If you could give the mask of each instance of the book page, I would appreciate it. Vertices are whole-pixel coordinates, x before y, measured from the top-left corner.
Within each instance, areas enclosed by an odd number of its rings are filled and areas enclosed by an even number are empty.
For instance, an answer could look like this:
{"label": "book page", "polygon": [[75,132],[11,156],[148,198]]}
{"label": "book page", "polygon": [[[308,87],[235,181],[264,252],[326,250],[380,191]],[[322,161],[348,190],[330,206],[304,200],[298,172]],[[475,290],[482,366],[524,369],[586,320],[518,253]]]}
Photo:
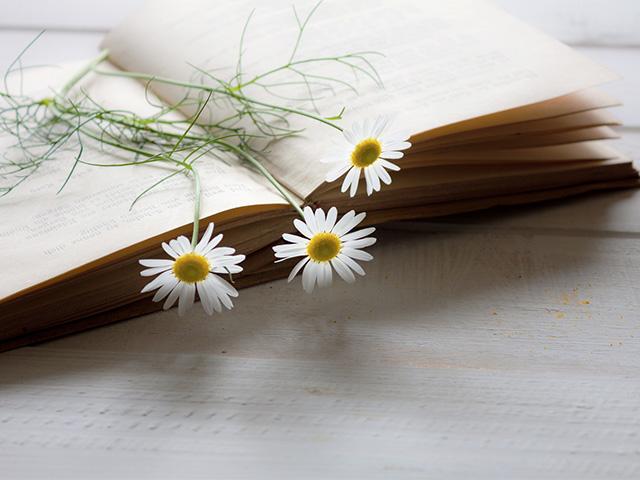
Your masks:
{"label": "book page", "polygon": [[[141,192],[172,171],[166,168],[143,165],[109,168],[80,165],[62,193],[56,194],[74,162],[74,152],[68,151],[47,162],[30,178],[0,200],[0,250],[5,258],[0,274],[0,300],[12,294],[149,238],[193,222],[193,181],[180,173],[145,196],[130,210],[130,205]],[[263,178],[240,165],[226,164],[212,156],[198,161],[202,184],[202,217],[245,206],[287,204]],[[94,99],[114,108],[126,108],[142,115],[149,107],[145,100],[144,87],[131,79],[102,78],[85,85]],[[56,80],[66,79],[73,70],[32,72],[26,84],[60,84]],[[113,153],[87,148],[83,161],[108,164],[124,162],[123,158],[116,158]],[[15,143],[14,139],[0,136],[0,151],[5,152],[8,144]],[[50,90],[43,88],[43,97],[51,94]]]}
{"label": "book page", "polygon": [[[373,59],[384,82],[384,88],[379,88],[363,75],[355,76],[341,65],[330,62],[323,64],[320,74],[339,78],[359,89],[358,97],[346,87],[316,104],[325,115],[336,115],[343,106],[347,108],[346,121],[388,113],[396,118],[395,127],[415,134],[464,120],[553,98],[612,80],[615,75],[554,40],[511,17],[492,5],[480,0],[352,0],[348,1],[328,0],[321,4],[309,24],[295,59],[331,56],[360,51],[378,51],[386,56]],[[297,24],[292,8],[293,3],[301,19],[315,6],[315,1],[275,0],[266,3],[255,0],[187,1],[153,0],[109,35],[103,44],[111,51],[110,59],[125,69],[189,80],[194,76],[193,64],[204,69],[215,69],[216,76],[230,78],[235,74],[241,31],[251,12],[255,9],[246,34],[243,55],[245,78],[287,63],[297,35]],[[278,143],[272,147],[269,157],[271,171],[304,198],[322,183],[328,167],[317,160],[330,151],[332,141],[340,141],[339,132],[320,124],[301,120],[300,125],[308,128],[304,134]],[[154,83],[153,87],[160,96],[174,102],[182,98],[181,90]],[[260,88],[249,88],[244,92],[258,98],[269,98]],[[303,87],[298,93],[293,87],[287,94],[305,93]]]}

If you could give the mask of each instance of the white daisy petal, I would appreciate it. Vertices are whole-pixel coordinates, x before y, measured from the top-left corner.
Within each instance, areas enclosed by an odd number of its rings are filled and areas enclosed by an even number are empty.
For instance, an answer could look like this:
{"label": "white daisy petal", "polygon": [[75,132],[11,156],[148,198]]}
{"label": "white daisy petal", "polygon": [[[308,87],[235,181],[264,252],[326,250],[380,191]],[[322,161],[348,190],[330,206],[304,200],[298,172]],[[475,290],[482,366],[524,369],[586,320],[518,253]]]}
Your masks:
{"label": "white daisy petal", "polygon": [[339,165],[327,173],[325,180],[327,182],[332,182],[336,180],[345,174],[351,167],[351,163],[346,163],[342,165]]}
{"label": "white daisy petal", "polygon": [[317,224],[316,221],[315,216],[311,207],[308,206],[303,209],[304,217],[305,221],[310,231],[315,234],[318,230]]}
{"label": "white daisy petal", "polygon": [[307,254],[306,247],[300,247],[295,244],[294,248],[288,249],[280,248],[276,251],[274,246],[274,256],[277,258],[291,258],[299,256],[303,256]]}
{"label": "white daisy petal", "polygon": [[221,241],[223,238],[223,234],[218,234],[211,240],[205,245],[199,253],[206,256],[209,252],[213,250]]}
{"label": "white daisy petal", "polygon": [[226,293],[218,291],[218,298],[224,306],[228,309],[232,309],[233,307],[233,303],[231,299]]}
{"label": "white daisy petal", "polygon": [[399,159],[403,158],[404,154],[403,152],[397,151],[384,151],[380,154],[380,158],[385,159]]}
{"label": "white daisy petal", "polygon": [[273,255],[279,259],[285,260],[298,257],[304,256],[308,255],[306,250],[298,250],[300,251],[284,252],[277,252]]}
{"label": "white daisy petal", "polygon": [[203,283],[203,291],[208,298],[211,305],[216,312],[222,312],[222,305],[219,300],[216,290],[215,281],[212,279],[216,276],[210,275]]}
{"label": "white daisy petal", "polygon": [[183,316],[187,311],[191,309],[194,303],[195,296],[195,292],[196,288],[194,284],[185,282],[179,297],[178,308],[178,312],[180,316]]}
{"label": "white daisy petal", "polygon": [[179,256],[187,252],[184,251],[180,243],[176,239],[172,239],[169,243],[170,248],[174,250],[177,254],[177,256]]}
{"label": "white daisy petal", "polygon": [[208,315],[212,315],[214,310],[212,301],[207,290],[206,284],[203,280],[203,282],[199,282],[196,286],[198,295],[205,311]]}
{"label": "white daisy petal", "polygon": [[330,262],[326,262],[321,264],[322,272],[320,279],[319,286],[322,287],[327,287],[331,285],[332,281],[332,271]]}
{"label": "white daisy petal", "polygon": [[191,252],[192,250],[191,244],[189,240],[184,236],[180,236],[176,239],[182,248],[183,252],[186,253]]}
{"label": "white daisy petal", "polygon": [[[348,228],[344,233],[348,232],[354,228],[363,221],[366,216],[366,215],[365,211],[354,216],[352,220],[349,224]],[[342,234],[338,234],[339,236]]]}
{"label": "white daisy petal", "polygon": [[164,251],[170,256],[175,259],[179,257],[179,254],[171,247],[166,243],[164,241],[161,245]]}
{"label": "white daisy petal", "polygon": [[210,239],[214,229],[214,224],[210,222],[201,239],[196,246],[195,249],[196,252],[201,253],[207,245]]}
{"label": "white daisy petal", "polygon": [[[286,233],[282,235],[283,239],[289,242],[296,243],[301,243],[306,245],[309,241],[309,239],[295,235],[287,233]],[[331,212],[330,210],[329,215]]]}
{"label": "white daisy petal", "polygon": [[373,259],[373,256],[367,252],[353,248],[351,248],[345,246],[341,253],[348,257],[358,260],[365,261],[369,261]]}
{"label": "white daisy petal", "polygon": [[235,274],[243,272],[243,268],[237,265],[226,265],[224,266],[216,266],[211,269],[211,272],[219,274]]}
{"label": "white daisy petal", "polygon": [[343,243],[343,247],[350,249],[359,249],[368,247],[376,243],[376,239],[372,237],[368,237],[370,238],[365,238],[361,239],[348,241]]}
{"label": "white daisy petal", "polygon": [[152,300],[154,302],[158,302],[164,299],[175,287],[179,282],[178,278],[173,277],[165,282],[157,291],[154,296]]}
{"label": "white daisy petal", "polygon": [[213,287],[212,291],[215,295],[218,300],[228,309],[233,309],[233,303],[230,297],[237,297],[238,295],[237,290],[229,284],[226,281],[215,275],[211,275],[211,283]]}
{"label": "white daisy petal", "polygon": [[160,287],[170,280],[173,275],[171,271],[165,271],[145,286],[141,291],[141,293],[146,293],[150,291],[154,290]]}
{"label": "white daisy petal", "polygon": [[289,243],[285,244],[277,245],[273,247],[274,252],[278,253],[279,252],[283,253],[301,251],[301,250],[305,250],[307,246],[306,244],[298,243],[293,244]]}
{"label": "white daisy petal", "polygon": [[325,231],[325,222],[326,220],[324,212],[321,208],[317,208],[315,212],[315,216],[317,231]]}
{"label": "white daisy petal", "polygon": [[327,286],[326,284],[325,275],[325,266],[331,267],[330,266],[330,265],[326,263],[318,263],[316,268],[317,272],[317,287],[319,288],[323,288]]}
{"label": "white daisy petal", "polygon": [[317,280],[317,275],[318,271],[316,263],[312,261],[308,262],[303,271],[302,280],[303,289],[308,293],[311,293],[313,290]]}
{"label": "white daisy petal", "polygon": [[153,276],[171,269],[173,265],[167,265],[169,266],[160,267],[156,267],[148,269],[142,270],[140,273],[141,276]]}
{"label": "white daisy petal", "polygon": [[343,131],[343,135],[347,141],[348,142],[353,145],[357,144],[358,140],[357,141],[357,137],[351,129],[344,129]]}
{"label": "white daisy petal", "polygon": [[383,159],[379,159],[378,161],[380,165],[389,170],[395,171],[399,171],[400,167],[391,162],[388,161]]}
{"label": "white daisy petal", "polygon": [[370,119],[371,118],[366,118],[363,123],[362,131],[363,137],[367,137],[367,138],[372,136],[372,123]]}
{"label": "white daisy petal", "polygon": [[139,264],[146,267],[155,267],[172,266],[174,262],[172,260],[164,259],[141,259],[140,261],[139,259]]}
{"label": "white daisy petal", "polygon": [[334,233],[340,237],[350,229],[346,227],[352,222],[352,221],[356,214],[354,210],[351,210],[344,215],[335,225],[332,230],[332,233]]}
{"label": "white daisy petal", "polygon": [[370,170],[370,175],[372,182],[372,187],[374,191],[380,191],[381,187],[380,180],[375,169],[373,165],[367,170]]}
{"label": "white daisy petal", "polygon": [[355,121],[352,125],[351,130],[356,140],[354,144],[358,142],[364,135],[363,131],[361,127],[361,123],[359,121]]}
{"label": "white daisy petal", "polygon": [[216,275],[211,275],[212,279],[218,290],[223,292],[227,295],[233,297],[238,297],[238,291],[232,285],[222,278]]}
{"label": "white daisy petal", "polygon": [[365,273],[361,266],[359,264],[349,257],[345,255],[341,254],[340,254],[336,257],[339,259],[351,269],[360,275],[364,277]]}
{"label": "white daisy petal", "polygon": [[308,238],[312,238],[313,234],[307,225],[301,220],[297,218],[293,220],[293,222],[296,229],[303,235]]}
{"label": "white daisy petal", "polygon": [[302,268],[309,260],[309,258],[305,257],[298,262],[291,271],[288,277],[288,282],[291,282],[294,278],[299,272]]}
{"label": "white daisy petal", "polygon": [[337,208],[335,207],[331,207],[327,213],[326,219],[325,226],[326,231],[330,232],[333,228],[337,219]]}
{"label": "white daisy petal", "polygon": [[384,135],[383,142],[405,142],[409,140],[411,136],[411,133],[407,131],[392,131]]}
{"label": "white daisy petal", "polygon": [[217,247],[219,248],[215,248],[209,252],[205,255],[208,258],[213,259],[218,258],[222,256],[232,255],[235,253],[235,249],[230,247]]}
{"label": "white daisy petal", "polygon": [[359,169],[355,167],[351,167],[345,177],[342,184],[341,189],[342,193],[346,192],[351,186],[353,181],[356,180],[356,189],[357,187],[357,179],[359,176]]}
{"label": "white daisy petal", "polygon": [[331,264],[341,278],[348,283],[352,283],[355,282],[355,277],[352,271],[345,264],[341,259],[337,257],[331,260]]}
{"label": "white daisy petal", "polygon": [[215,258],[215,262],[214,266],[235,266],[245,260],[246,256],[241,254],[239,255],[234,255],[219,257]]}
{"label": "white daisy petal", "polygon": [[355,196],[357,192],[360,174],[360,169],[355,167],[351,170],[355,172],[351,179],[350,193],[350,197],[354,197]]}
{"label": "white daisy petal", "polygon": [[405,150],[411,147],[411,143],[407,142],[391,142],[383,144],[383,147],[384,151],[394,151]]}
{"label": "white daisy petal", "polygon": [[185,284],[180,281],[170,293],[167,298],[163,306],[163,309],[166,310],[172,307],[175,302],[179,297]]}
{"label": "white daisy petal", "polygon": [[375,227],[369,227],[349,233],[341,237],[341,242],[346,242],[359,239],[367,236],[376,231]]}
{"label": "white daisy petal", "polygon": [[371,177],[371,169],[369,168],[364,168],[363,170],[365,175],[366,185],[366,191],[368,196],[370,196],[373,192],[373,181]]}
{"label": "white daisy petal", "polygon": [[384,168],[380,163],[381,162],[377,162],[372,165],[381,181],[388,185],[391,184],[391,178],[387,171]]}
{"label": "white daisy petal", "polygon": [[385,129],[389,122],[389,117],[388,117],[384,115],[380,115],[375,123],[372,131],[371,134],[372,137],[376,138],[380,137]]}

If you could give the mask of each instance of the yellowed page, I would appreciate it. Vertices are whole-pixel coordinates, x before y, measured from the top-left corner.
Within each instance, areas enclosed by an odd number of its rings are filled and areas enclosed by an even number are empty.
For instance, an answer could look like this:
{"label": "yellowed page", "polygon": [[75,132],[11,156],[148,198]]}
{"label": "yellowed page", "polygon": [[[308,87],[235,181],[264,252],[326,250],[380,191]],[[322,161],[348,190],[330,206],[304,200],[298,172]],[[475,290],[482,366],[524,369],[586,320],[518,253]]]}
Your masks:
{"label": "yellowed page", "polygon": [[500,125],[472,131],[466,131],[438,138],[412,146],[412,152],[452,147],[480,141],[496,140],[511,135],[516,135],[530,138],[535,135],[540,135],[594,127],[620,125],[619,120],[607,109],[596,109],[555,117],[504,125]]}
{"label": "yellowed page", "polygon": [[446,149],[442,151],[424,152],[406,155],[405,168],[439,165],[507,165],[527,163],[568,162],[591,160],[601,160],[619,157],[620,153],[614,148],[603,141],[587,141],[548,146],[505,148],[498,146],[483,147],[473,146],[468,148]]}
{"label": "yellowed page", "polygon": [[[615,79],[613,74],[558,42],[516,20],[492,5],[480,0],[326,0],[310,22],[297,58],[328,56],[357,51],[377,51],[387,55],[375,63],[385,82],[385,89],[378,89],[363,77],[356,81],[342,68],[327,62],[323,74],[339,76],[357,86],[362,94],[357,98],[346,89],[318,104],[321,111],[333,115],[346,105],[348,120],[385,113],[396,116],[396,128],[406,129],[415,134],[464,120],[550,99]],[[110,49],[112,60],[123,68],[185,79],[191,79],[194,71],[187,63],[215,70],[216,76],[234,76],[240,31],[251,11],[255,10],[246,38],[244,53],[245,78],[287,62],[298,29],[291,8],[294,3],[301,18],[315,5],[315,1],[277,0],[262,2],[255,0],[185,1],[153,0],[108,36],[104,45]],[[305,135],[278,143],[270,152],[271,167],[275,174],[302,196],[306,196],[323,182],[328,166],[318,162],[339,134],[326,126],[304,122],[308,129]],[[183,95],[179,90],[155,84],[156,92],[170,100],[176,101]],[[259,97],[262,93],[255,89],[245,92]]]}
{"label": "yellowed page", "polygon": [[[193,221],[193,187],[190,178],[178,175],[142,199],[129,211],[130,204],[141,192],[171,171],[161,167],[143,166],[108,168],[80,166],[61,194],[56,194],[73,163],[73,154],[68,152],[45,164],[37,173],[5,197],[0,198],[0,247],[2,266],[0,270],[0,299],[126,247],[184,225]],[[286,204],[260,176],[239,165],[226,164],[212,156],[198,162],[202,183],[202,217],[239,207],[263,204]],[[102,79],[85,85],[95,99],[114,108],[122,107],[143,114],[147,108],[143,86],[130,79]],[[26,84],[55,84],[68,76],[69,70],[32,73]],[[124,161],[106,153],[88,149],[83,160],[98,163],[115,163]],[[0,152],[12,139],[0,137]],[[43,95],[50,95],[50,90],[42,88]]]}

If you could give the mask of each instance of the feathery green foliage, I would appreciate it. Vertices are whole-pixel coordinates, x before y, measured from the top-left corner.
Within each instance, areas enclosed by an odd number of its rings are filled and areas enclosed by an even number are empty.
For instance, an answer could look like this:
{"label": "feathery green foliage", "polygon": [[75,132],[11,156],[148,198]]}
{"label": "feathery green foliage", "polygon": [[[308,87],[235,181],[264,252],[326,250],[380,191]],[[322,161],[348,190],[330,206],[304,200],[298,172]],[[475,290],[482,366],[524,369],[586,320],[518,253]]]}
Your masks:
{"label": "feathery green foliage", "polygon": [[[333,94],[340,88],[358,93],[350,81],[352,74],[382,86],[381,80],[371,60],[377,52],[359,52],[327,57],[299,58],[299,50],[305,30],[319,3],[302,19],[293,8],[298,31],[287,62],[249,78],[243,70],[244,40],[249,31],[251,15],[242,29],[235,72],[228,80],[192,64],[193,78],[188,82],[141,73],[110,70],[99,67],[109,57],[106,50],[78,71],[60,90],[45,98],[33,98],[22,91],[23,58],[40,34],[21,52],[5,73],[0,98],[0,135],[14,140],[0,154],[0,196],[8,194],[32,176],[45,162],[54,161],[63,155],[74,160],[59,190],[63,190],[80,165],[106,168],[143,165],[157,163],[170,166],[171,172],[156,182],[144,188],[132,203],[131,208],[144,196],[175,175],[184,174],[193,179],[195,192],[193,242],[197,242],[200,216],[200,177],[196,164],[211,158],[208,154],[226,152],[247,163],[267,178],[282,195],[302,214],[298,204],[260,162],[269,143],[301,133],[288,120],[293,116],[305,117],[338,130],[344,109],[327,116],[322,114],[318,105],[324,95]],[[153,115],[141,116],[132,111],[107,108],[79,86],[88,74],[134,78],[146,83],[147,102],[153,109]],[[149,92],[159,83],[181,87],[185,93],[180,101],[172,105],[156,104]],[[87,148],[106,149],[123,161],[109,163],[94,163],[85,159]],[[329,63],[344,67],[345,79],[317,73],[320,67]],[[295,98],[286,94],[292,88],[305,90],[304,96]],[[246,91],[256,88],[263,93],[258,100]]]}

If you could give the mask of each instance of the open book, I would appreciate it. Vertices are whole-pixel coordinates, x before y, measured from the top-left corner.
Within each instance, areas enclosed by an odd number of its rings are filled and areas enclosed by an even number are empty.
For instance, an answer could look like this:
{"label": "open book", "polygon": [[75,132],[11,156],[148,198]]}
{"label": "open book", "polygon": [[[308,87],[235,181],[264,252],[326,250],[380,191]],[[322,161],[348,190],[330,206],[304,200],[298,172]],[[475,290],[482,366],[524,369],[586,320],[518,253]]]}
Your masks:
{"label": "open book", "polygon": [[[346,120],[381,112],[392,114],[398,128],[411,131],[413,147],[403,159],[391,185],[368,197],[362,186],[354,198],[340,193],[340,180],[328,184],[324,180],[330,166],[319,162],[335,133],[321,124],[300,122],[303,133],[270,145],[265,165],[300,203],[367,212],[367,223],[440,216],[501,206],[536,202],[599,190],[637,186],[637,175],[631,162],[602,141],[615,137],[616,120],[605,110],[618,102],[593,88],[617,76],[487,3],[476,0],[425,1],[421,0],[329,0],[323,3],[306,31],[301,55],[320,56],[348,50],[373,50],[386,54],[377,65],[385,86],[363,85],[357,97],[347,88],[331,98],[331,105],[348,105]],[[140,277],[139,258],[163,258],[160,242],[191,230],[192,183],[179,175],[141,199],[131,211],[128,207],[141,190],[165,174],[154,166],[106,169],[82,166],[61,194],[55,195],[72,159],[61,156],[0,201],[0,249],[4,259],[0,279],[0,349],[23,345],[154,311],[161,307],[139,292],[147,280]],[[255,10],[245,42],[245,64],[248,71],[265,71],[279,55],[285,57],[298,31],[289,0],[274,0],[265,4],[256,0],[174,2],[153,0],[104,39],[112,68],[188,80],[195,65],[234,72],[239,34],[249,14]],[[200,166],[203,183],[202,226],[213,220],[227,243],[247,255],[243,273],[234,279],[241,288],[285,276],[292,264],[275,264],[271,246],[292,228],[293,209],[263,177],[239,162],[212,157]],[[181,100],[181,88],[97,75],[87,78],[83,86],[104,103],[144,113],[148,94],[172,105]],[[43,88],[64,81],[65,71],[31,73],[25,88]],[[96,161],[109,162],[108,154],[97,150],[89,153]],[[310,10],[314,3],[295,1],[298,11]]]}

